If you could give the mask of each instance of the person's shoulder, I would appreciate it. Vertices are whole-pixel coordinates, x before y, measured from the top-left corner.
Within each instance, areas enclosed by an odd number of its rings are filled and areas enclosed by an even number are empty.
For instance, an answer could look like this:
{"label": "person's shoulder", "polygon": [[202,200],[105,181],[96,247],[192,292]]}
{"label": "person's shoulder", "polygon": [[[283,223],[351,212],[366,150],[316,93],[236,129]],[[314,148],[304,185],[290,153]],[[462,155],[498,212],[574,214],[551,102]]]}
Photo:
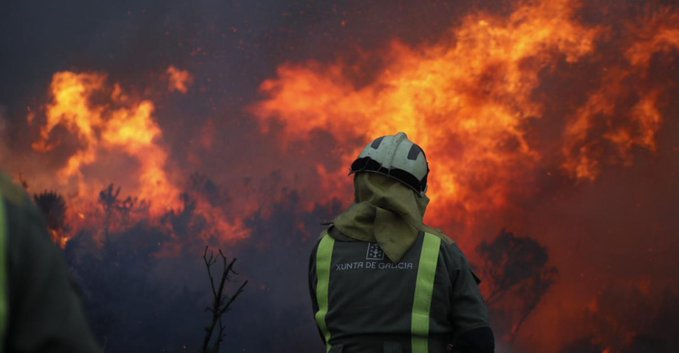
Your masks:
{"label": "person's shoulder", "polygon": [[342,242],[356,242],[357,240],[351,238],[346,235],[337,229],[331,222],[327,224],[323,224],[327,226],[319,235],[314,242],[313,251],[314,253],[321,242],[324,238],[328,238],[335,242],[335,241]]}
{"label": "person's shoulder", "polygon": [[[30,225],[38,225],[38,228],[42,227],[46,227],[44,217],[38,208],[31,199],[27,191],[16,183],[8,176],[0,171],[0,199],[3,203],[5,216],[11,218],[10,227],[14,229],[11,233],[16,232],[19,228],[24,229]],[[21,237],[22,240],[27,237]],[[13,239],[17,237],[9,237]]]}
{"label": "person's shoulder", "polygon": [[354,242],[361,241],[348,236],[338,229],[334,224],[330,224],[321,234],[319,238],[319,240],[326,236],[326,235],[332,238],[333,240],[343,242]]}
{"label": "person's shoulder", "polygon": [[332,224],[324,229],[323,229],[313,242],[312,255],[315,254],[316,250],[321,242],[325,237],[329,237],[333,238],[330,234],[329,230],[332,228]]}
{"label": "person's shoulder", "polygon": [[441,230],[437,228],[430,227],[425,225],[425,230],[424,228],[425,233],[430,234],[439,238],[442,240],[442,244],[446,247],[454,246],[455,245],[455,241],[449,236]]}
{"label": "person's shoulder", "polygon": [[27,197],[25,191],[17,186],[8,176],[1,172],[0,173],[0,194],[5,201],[9,204],[13,206],[20,207],[25,206],[27,202]]}
{"label": "person's shoulder", "polygon": [[426,233],[427,233],[440,238],[441,240],[441,252],[443,256],[444,261],[451,266],[458,267],[465,265],[467,261],[466,257],[456,242],[452,238],[442,231],[438,229],[427,227]]}

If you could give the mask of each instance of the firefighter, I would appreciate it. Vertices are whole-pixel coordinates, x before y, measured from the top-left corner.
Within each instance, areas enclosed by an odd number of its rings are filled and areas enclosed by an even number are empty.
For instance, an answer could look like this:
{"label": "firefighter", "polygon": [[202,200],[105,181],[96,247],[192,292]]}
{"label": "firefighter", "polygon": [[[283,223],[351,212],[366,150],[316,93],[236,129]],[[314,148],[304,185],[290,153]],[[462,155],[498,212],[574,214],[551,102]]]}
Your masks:
{"label": "firefighter", "polygon": [[424,152],[419,146],[408,139],[404,132],[378,138],[369,144],[352,164],[350,174],[354,174],[355,202],[350,208],[336,217],[322,234],[311,254],[309,269],[309,283],[313,309],[317,325],[328,352],[337,353],[433,353],[446,352],[469,353],[494,353],[494,337],[489,325],[487,308],[478,288],[479,280],[471,270],[464,255],[451,239],[439,231],[423,224],[423,217],[429,200],[426,195],[429,168]]}
{"label": "firefighter", "polygon": [[66,265],[60,252],[52,242],[41,214],[23,191],[11,183],[9,179],[0,173],[0,352],[5,353],[21,352],[26,353],[99,353],[100,349],[94,339],[86,322],[80,301],[69,279]]}

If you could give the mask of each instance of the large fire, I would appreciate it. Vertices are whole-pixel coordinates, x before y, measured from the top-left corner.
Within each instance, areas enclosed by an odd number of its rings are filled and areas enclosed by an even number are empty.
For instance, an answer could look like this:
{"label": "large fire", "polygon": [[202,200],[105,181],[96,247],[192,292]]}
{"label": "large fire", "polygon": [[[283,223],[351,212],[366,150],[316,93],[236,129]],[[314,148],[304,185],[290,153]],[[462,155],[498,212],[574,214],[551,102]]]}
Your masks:
{"label": "large fire", "polygon": [[[639,250],[639,236],[653,220],[667,220],[665,214],[644,218],[639,232],[597,223],[624,223],[604,217],[619,211],[590,206],[611,201],[608,194],[600,198],[581,196],[601,185],[610,169],[630,170],[641,158],[662,151],[661,137],[671,119],[666,109],[677,84],[655,72],[675,58],[679,45],[679,11],[665,7],[648,14],[592,20],[585,13],[604,4],[567,0],[526,0],[501,13],[473,11],[439,37],[418,45],[391,38],[385,46],[357,56],[341,51],[337,60],[278,63],[275,75],[261,82],[255,102],[236,108],[251,120],[243,124],[208,97],[212,105],[198,128],[177,134],[161,113],[175,97],[184,97],[204,76],[172,66],[160,70],[163,95],[155,94],[159,85],[145,82],[139,91],[100,72],[61,71],[53,74],[46,103],[31,107],[27,122],[34,128],[33,153],[50,162],[26,179],[31,191],[56,190],[66,198],[69,234],[54,233],[64,247],[69,236],[85,228],[124,227],[127,215],[193,237],[193,228],[180,224],[187,213],[200,216],[201,239],[262,241],[251,234],[251,225],[276,213],[270,208],[288,205],[280,199],[292,197],[306,217],[319,209],[334,209],[352,202],[348,167],[361,149],[375,137],[404,131],[425,150],[431,167],[427,221],[448,231],[466,252],[488,235],[488,229],[518,214],[528,216],[515,222],[534,231],[550,221],[556,225],[532,235],[548,249],[562,277],[553,280],[559,291],[527,327],[538,333],[525,339],[534,351],[548,351],[578,335],[594,335],[591,342],[603,352],[621,352],[622,346],[610,343],[620,338],[612,334],[583,332],[581,309],[585,308],[607,327],[609,321],[622,322],[613,308],[601,307],[610,294],[594,293],[599,282],[614,282],[604,276],[629,276],[631,284],[648,273],[619,275],[617,266],[624,260],[604,258]],[[652,225],[650,233],[660,234],[644,256],[678,245],[664,238],[672,226]],[[639,213],[652,213],[659,202],[656,195],[635,195]],[[602,255],[610,241],[634,243],[633,251],[621,246]],[[321,138],[327,138],[330,152],[326,157],[315,151]],[[637,325],[623,326],[626,340],[634,340]],[[274,220],[296,224],[302,232],[308,219]],[[653,297],[642,291],[630,296],[643,303]],[[0,137],[7,130],[0,108]],[[199,91],[210,96],[209,85],[200,83]],[[181,135],[182,147],[175,146],[173,135]],[[618,192],[614,185],[595,194]],[[210,170],[209,178],[192,172]],[[9,148],[0,143],[0,156]],[[538,207],[554,207],[542,214]],[[123,210],[118,217],[110,209]],[[675,276],[666,282],[677,285]]]}
{"label": "large fire", "polygon": [[[341,57],[334,62],[288,62],[278,67],[277,75],[260,84],[260,91],[266,98],[250,108],[265,133],[280,132],[282,149],[308,141],[318,131],[329,133],[339,145],[349,145],[358,138],[366,143],[378,136],[404,131],[426,151],[431,167],[429,195],[433,202],[426,217],[432,224],[457,231],[453,237],[466,247],[483,226],[482,220],[499,219],[544,192],[539,183],[547,177],[556,178],[575,187],[597,180],[608,166],[632,166],[637,156],[657,152],[657,137],[665,122],[662,112],[672,88],[672,82],[654,77],[651,71],[679,49],[679,16],[674,10],[664,9],[633,19],[605,24],[583,21],[579,1],[520,1],[508,17],[476,12],[467,16],[444,37],[426,44],[410,45],[394,39],[386,49],[376,51],[382,65],[366,79],[360,75],[371,63]],[[571,315],[579,315],[588,299],[581,289],[586,286],[572,263],[581,260],[562,256],[555,261],[565,267],[559,287],[551,292],[551,306],[541,307],[541,315],[535,319],[527,346],[541,348],[537,351],[555,351],[569,339],[560,333],[562,322],[569,322]],[[330,170],[319,160],[317,168],[320,178],[349,183],[345,169],[364,145],[342,151],[338,159],[344,167]],[[336,198],[335,188],[323,186],[324,194]],[[599,335],[570,328],[570,335]],[[562,246],[569,235],[562,231],[558,236]],[[596,337],[601,341],[611,345],[611,339]],[[609,346],[605,351],[618,352]]]}
{"label": "large fire", "polygon": [[[168,155],[166,149],[160,145],[162,132],[153,118],[154,105],[150,100],[131,101],[119,85],[115,84],[112,90],[105,86],[105,75],[90,73],[59,72],[54,75],[51,86],[52,102],[46,106],[46,124],[40,128],[40,139],[32,145],[39,152],[48,152],[56,147],[50,140],[52,133],[57,126],[61,126],[77,137],[79,145],[74,153],[68,159],[64,167],[57,174],[58,180],[65,185],[75,178],[77,182],[79,195],[94,195],[100,191],[102,185],[92,185],[91,181],[84,178],[82,169],[95,163],[106,163],[105,154],[110,151],[120,152],[130,157],[140,164],[139,170],[134,172],[137,176],[138,185],[135,190],[143,198],[151,201],[151,212],[156,215],[169,208],[177,206],[179,191],[170,179],[165,170]],[[105,103],[97,103],[94,99],[97,94],[106,94]]]}
{"label": "large fire", "polygon": [[[268,97],[252,109],[265,131],[272,120],[283,122],[284,143],[307,138],[313,130],[329,131],[340,144],[358,136],[366,141],[377,136],[403,131],[425,148],[432,168],[430,196],[434,201],[430,219],[438,223],[448,223],[452,214],[441,212],[452,207],[465,212],[452,213],[471,223],[478,212],[498,210],[508,207],[510,194],[519,192],[541,168],[548,168],[556,163],[548,148],[541,149],[528,139],[534,121],[544,119],[558,120],[560,116],[545,116],[546,107],[561,106],[560,97],[541,97],[535,92],[557,65],[575,66],[579,63],[600,60],[597,46],[611,29],[583,24],[576,19],[577,2],[567,0],[522,2],[508,18],[479,13],[467,16],[459,27],[452,28],[448,35],[432,45],[411,47],[394,40],[384,55],[384,66],[370,83],[359,85],[351,79],[353,67],[340,61],[334,64],[308,63],[289,63],[279,67],[277,77],[263,82],[260,90]],[[604,160],[603,145],[605,141],[617,150],[618,159],[631,164],[630,152],[635,146],[654,151],[656,133],[662,124],[657,100],[666,88],[632,85],[634,81],[643,81],[653,54],[679,47],[679,28],[676,14],[663,12],[646,23],[631,25],[624,34],[629,36],[620,50],[626,56],[613,67],[598,67],[606,72],[581,107],[565,107],[570,113],[559,139],[544,145],[561,145],[560,168],[577,179],[595,179]],[[346,166],[362,146],[358,146],[342,157]]]}
{"label": "large fire", "polygon": [[[654,53],[670,52],[679,46],[679,15],[666,9],[640,20],[630,21],[621,29],[583,23],[576,14],[579,8],[575,0],[520,2],[508,17],[474,12],[436,42],[413,47],[395,40],[381,53],[382,65],[369,82],[356,78],[362,64],[339,60],[334,63],[286,63],[279,66],[276,77],[264,81],[259,88],[265,98],[249,108],[265,134],[273,121],[282,123],[281,147],[308,140],[314,131],[328,131],[340,146],[403,130],[425,149],[432,169],[429,197],[434,201],[427,217],[441,227],[456,223],[475,224],[477,214],[512,208],[512,197],[529,195],[535,190],[531,183],[542,174],[562,173],[578,180],[595,180],[604,165],[611,163],[632,164],[634,149],[656,150],[655,138],[664,121],[659,109],[668,87],[647,80]],[[188,176],[168,167],[168,149],[163,143],[163,132],[154,117],[155,102],[127,92],[119,83],[110,84],[104,73],[56,72],[50,87],[50,102],[44,107],[45,119],[32,148],[46,154],[60,148],[69,154],[51,186],[69,189],[70,203],[81,217],[99,191],[112,181],[122,183],[125,191],[147,201],[152,217],[181,206],[179,184]],[[538,94],[557,70],[579,65],[594,66],[598,77],[575,104],[563,104],[559,97]],[[345,176],[346,168],[329,168],[320,160],[315,169],[325,196],[310,202],[323,202],[335,198],[344,199],[349,181]],[[168,91],[185,94],[195,78],[189,72],[170,65],[165,71]],[[544,141],[533,127],[546,119],[562,125],[562,133]],[[268,201],[241,199],[236,224]],[[342,151],[337,164],[347,167],[363,146],[356,145]],[[615,44],[621,58],[602,58],[599,47]],[[218,224],[219,212],[205,211]],[[213,140],[211,128],[199,140]],[[30,114],[29,123],[37,124],[34,112]],[[614,37],[613,30],[625,32]],[[338,189],[336,179],[345,186]]]}
{"label": "large fire", "polygon": [[[40,138],[31,146],[40,153],[50,153],[59,147],[57,128],[65,129],[65,139],[76,145],[68,151],[68,157],[62,168],[58,170],[50,187],[69,191],[69,223],[79,229],[97,209],[93,205],[107,185],[115,182],[124,187],[126,193],[134,195],[145,216],[157,219],[168,212],[182,208],[180,178],[173,178],[168,163],[168,150],[163,144],[163,133],[154,116],[155,105],[152,101],[131,96],[118,84],[108,85],[106,75],[95,73],[80,73],[66,71],[55,73],[50,88],[50,103],[45,106],[45,123],[40,128]],[[238,222],[230,223],[222,211],[200,196],[194,201],[197,205],[196,212],[203,217],[219,232],[230,238],[240,238],[248,234]],[[193,78],[189,72],[170,66],[166,71],[169,76],[169,90],[186,93]],[[35,123],[35,114],[29,114],[29,123]]]}

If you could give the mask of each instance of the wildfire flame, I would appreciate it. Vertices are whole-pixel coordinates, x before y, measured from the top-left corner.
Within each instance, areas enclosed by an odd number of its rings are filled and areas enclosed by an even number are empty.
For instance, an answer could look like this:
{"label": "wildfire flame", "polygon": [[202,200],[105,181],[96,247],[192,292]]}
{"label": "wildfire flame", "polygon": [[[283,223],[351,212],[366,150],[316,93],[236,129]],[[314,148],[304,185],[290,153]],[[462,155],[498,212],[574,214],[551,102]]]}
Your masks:
{"label": "wildfire flame", "polygon": [[[151,214],[159,214],[171,207],[177,207],[179,191],[170,179],[165,170],[168,154],[167,150],[161,145],[162,131],[153,119],[154,103],[148,100],[134,101],[128,97],[119,85],[115,84],[112,89],[106,86],[106,75],[94,73],[78,73],[65,71],[54,74],[50,89],[52,101],[46,108],[46,124],[40,128],[40,139],[32,145],[36,151],[49,152],[56,147],[56,143],[50,143],[50,138],[56,126],[62,126],[77,138],[79,145],[76,151],[68,159],[65,166],[58,171],[58,179],[63,185],[76,178],[80,195],[93,195],[101,189],[101,185],[91,185],[90,180],[84,177],[83,169],[92,164],[104,162],[106,154],[113,151],[124,154],[140,164],[137,179],[137,192],[142,199],[151,200]],[[102,103],[94,102],[95,95],[104,94],[108,100]]]}
{"label": "wildfire flame", "polygon": [[[40,128],[40,138],[32,144],[34,150],[43,153],[54,152],[62,142],[53,136],[63,136],[56,132],[58,127],[66,130],[65,140],[76,140],[77,144],[56,176],[56,184],[62,189],[68,190],[70,186],[75,185],[75,192],[69,196],[69,220],[77,226],[85,222],[99,193],[112,181],[123,184],[127,193],[132,194],[142,201],[152,219],[157,219],[168,211],[183,208],[180,196],[182,191],[168,167],[168,150],[162,143],[163,132],[154,118],[155,104],[147,99],[134,99],[118,84],[108,85],[106,75],[98,73],[80,73],[65,71],[54,74],[50,88],[50,103],[45,106],[45,123]],[[229,222],[222,211],[196,196],[196,213],[201,215],[218,232],[229,238],[241,238],[248,235],[240,221]],[[190,73],[170,66],[167,71],[170,76],[171,89],[186,93],[188,85],[192,79]],[[35,123],[35,114],[29,114],[29,123]],[[121,171],[112,169],[108,164],[113,164],[113,169],[123,169],[123,174],[110,175]],[[98,171],[101,175],[93,175],[92,170]],[[122,163],[115,162],[122,157]]]}
{"label": "wildfire flame", "polygon": [[[554,163],[548,150],[538,148],[529,138],[531,124],[540,119],[557,119],[545,114],[545,109],[560,102],[537,99],[544,77],[558,64],[570,65],[597,60],[597,42],[606,39],[607,28],[583,24],[576,19],[577,3],[572,0],[521,2],[508,18],[481,13],[469,15],[445,37],[433,44],[413,48],[395,40],[383,54],[385,64],[371,82],[361,85],[351,79],[354,67],[341,61],[329,64],[310,62],[300,64],[288,63],[279,67],[276,77],[265,81],[259,88],[267,98],[251,108],[265,133],[272,121],[281,122],[284,144],[307,139],[314,130],[328,131],[341,145],[357,137],[366,140],[403,130],[426,151],[432,169],[430,195],[434,203],[430,218],[440,220],[444,209],[449,219],[451,207],[461,210],[459,217],[470,223],[479,212],[503,209],[510,206],[510,194],[522,191],[537,171]],[[629,85],[630,81],[642,79],[654,53],[678,47],[677,17],[668,13],[643,26],[645,30],[632,37],[624,51],[627,60],[603,75],[599,88],[589,94],[589,98],[566,122],[561,140],[555,142],[562,151],[561,169],[578,179],[595,179],[604,158],[600,150],[604,141],[614,146],[623,162],[631,163],[630,152],[635,146],[654,151],[656,134],[662,123],[658,102],[664,89],[659,87],[649,90]],[[340,157],[346,167],[358,152],[357,148]]]}
{"label": "wildfire flame", "polygon": [[[300,197],[310,212],[321,203],[334,210],[336,199],[349,202],[347,169],[360,150],[373,138],[402,130],[425,149],[431,168],[429,196],[433,201],[426,220],[440,227],[462,224],[473,230],[482,214],[493,220],[539,191],[541,177],[557,175],[575,185],[596,181],[609,165],[631,166],[640,153],[652,153],[661,148],[657,136],[667,122],[662,110],[673,86],[653,76],[665,56],[674,55],[679,47],[679,12],[664,8],[649,16],[597,24],[584,20],[581,12],[584,2],[568,0],[525,0],[503,15],[480,12],[470,13],[440,38],[417,46],[393,39],[387,46],[353,59],[343,57],[333,62],[290,62],[279,65],[276,75],[260,83],[261,100],[248,107],[263,134],[276,134],[281,148],[309,147],[319,131],[331,136],[338,152],[328,160],[313,160],[310,175],[281,176],[292,158],[282,153],[262,163],[238,160],[229,165],[229,186],[236,189],[228,206],[198,194],[188,203],[182,184],[189,176],[177,168],[164,139],[165,134],[155,115],[163,102],[140,95],[100,73],[64,71],[53,74],[47,105],[29,112],[28,123],[39,131],[32,149],[49,157],[51,164],[60,166],[53,176],[45,169],[54,184],[45,186],[64,192],[68,202],[68,217],[75,233],[82,224],[121,223],[116,217],[108,219],[93,211],[98,195],[112,182],[123,186],[124,192],[146,202],[145,216],[157,221],[169,215],[184,221],[182,212],[191,209],[212,233],[220,233],[223,240],[248,238],[248,216],[270,217],[267,205],[285,198]],[[566,339],[552,317],[575,311],[579,304],[595,313],[602,311],[603,301],[587,301],[582,280],[599,281],[599,277],[583,277],[591,263],[582,262],[578,278],[566,269],[560,283],[569,284],[544,311],[532,338],[536,347],[549,347]],[[217,150],[225,138],[248,130],[240,125],[233,131],[222,131],[219,116],[210,116],[192,139],[203,149],[187,157],[190,167],[208,164],[202,153]],[[159,71],[163,92],[187,94],[195,79],[191,72],[172,66]],[[610,353],[620,351],[604,334],[597,334],[598,350]],[[294,188],[314,178],[313,198]],[[60,230],[51,234],[64,247],[73,234]],[[554,247],[555,259],[571,263],[573,254]],[[560,229],[544,236],[543,240],[555,242],[566,230]],[[257,177],[270,172],[272,180],[260,188]],[[624,338],[629,341],[638,327],[624,327]],[[5,130],[0,108],[0,136]],[[379,58],[379,67],[375,70],[373,58]],[[612,317],[611,322],[632,322]],[[562,88],[561,82],[571,83],[571,88]],[[204,188],[203,193],[210,193],[216,188]],[[297,227],[302,231],[306,223],[300,222]],[[187,225],[187,236],[195,236]]]}
{"label": "wildfire flame", "polygon": [[[577,17],[578,1],[521,1],[508,16],[472,12],[436,42],[413,47],[395,39],[387,48],[374,54],[382,59],[382,65],[368,82],[355,79],[363,63],[350,64],[343,60],[332,63],[308,62],[282,64],[275,75],[259,86],[264,98],[249,108],[265,133],[272,123],[282,123],[282,146],[307,141],[315,130],[328,131],[339,145],[355,146],[341,151],[336,164],[347,167],[362,148],[354,143],[403,130],[426,150],[432,170],[429,195],[433,202],[427,217],[438,224],[475,223],[475,215],[511,208],[514,196],[534,192],[534,182],[543,171],[550,175],[559,169],[576,180],[595,180],[604,165],[612,162],[631,165],[635,149],[656,150],[656,135],[664,123],[660,108],[668,87],[649,83],[647,77],[655,54],[670,52],[679,46],[679,15],[668,10],[626,25],[616,37],[608,26],[585,24]],[[76,185],[76,195],[94,195],[116,177],[85,175],[93,169],[105,169],[105,159],[125,158],[134,166],[124,190],[150,202],[150,213],[155,216],[180,207],[178,180],[187,176],[168,171],[168,150],[163,144],[163,132],[154,118],[155,103],[150,100],[133,97],[118,83],[109,84],[105,74],[61,72],[54,74],[40,136],[32,148],[42,153],[51,153],[57,148],[73,150],[55,178],[61,186]],[[552,74],[579,65],[591,65],[597,73],[582,99],[564,107],[558,98],[539,94]],[[327,198],[343,199],[335,180],[348,184],[344,167],[334,169],[319,161],[314,169]],[[165,71],[170,92],[186,93],[193,80],[191,73],[170,65]],[[561,126],[562,133],[545,142],[532,129],[541,120],[552,120]],[[616,60],[601,57],[602,42],[615,41],[621,56]],[[201,210],[218,224],[221,219],[208,203],[198,200]],[[243,213],[252,213],[262,201],[241,200],[249,211],[240,213],[238,224],[242,224]],[[63,129],[78,143],[60,147]],[[205,131],[200,140],[209,148],[213,144],[212,131]],[[29,113],[29,123],[36,124],[34,112]],[[84,205],[72,208],[82,213]]]}
{"label": "wildfire flame", "polygon": [[[625,61],[607,69],[596,91],[590,94],[588,99],[567,124],[564,136],[563,152],[566,158],[562,165],[570,174],[579,178],[593,180],[598,176],[606,142],[616,149],[617,159],[627,165],[632,163],[631,153],[634,147],[640,147],[654,152],[656,148],[655,136],[664,122],[657,103],[665,87],[648,87],[643,84],[654,54],[668,51],[679,47],[679,15],[668,11],[661,11],[647,23],[631,25],[628,34],[631,38],[623,52]],[[602,133],[596,132],[603,129]]]}
{"label": "wildfire flame", "polygon": [[[376,53],[384,62],[369,82],[359,82],[355,78],[363,63],[350,64],[343,60],[332,63],[285,63],[278,68],[277,76],[264,81],[259,88],[264,98],[249,109],[265,133],[272,122],[282,123],[282,146],[308,140],[315,130],[328,131],[339,145],[355,146],[342,151],[335,164],[347,167],[362,148],[354,143],[403,130],[426,150],[432,170],[429,195],[433,202],[427,218],[439,224],[461,223],[474,224],[476,214],[511,208],[513,196],[535,191],[531,184],[542,172],[560,169],[577,180],[595,180],[604,165],[614,162],[630,165],[634,149],[656,150],[655,138],[663,123],[660,106],[668,87],[645,82],[655,53],[669,52],[679,46],[679,15],[668,10],[626,26],[619,42],[620,60],[602,60],[599,47],[612,37],[612,29],[599,25],[589,25],[577,20],[578,1],[562,0],[520,2],[509,16],[471,13],[437,42],[413,47],[395,39],[384,51]],[[87,172],[106,168],[106,159],[126,158],[130,177],[124,190],[150,202],[150,213],[156,217],[169,209],[180,208],[178,180],[187,176],[168,171],[168,150],[163,144],[163,132],[154,118],[155,104],[150,100],[133,97],[118,83],[109,84],[106,75],[98,73],[57,72],[53,77],[40,136],[32,148],[42,153],[52,153],[56,148],[73,150],[57,174],[58,186],[76,185],[75,200],[95,194],[115,178],[100,174],[95,178]],[[561,104],[558,98],[538,94],[555,70],[585,64],[597,67],[598,78],[576,106],[559,106],[560,116],[553,116],[553,106]],[[344,180],[345,168],[332,169],[318,161],[315,170],[327,198],[344,199],[333,180]],[[170,65],[165,71],[169,91],[186,93],[193,80],[191,73]],[[539,141],[532,129],[540,120],[557,120],[564,131],[550,142]],[[60,141],[64,130],[78,141],[75,147]],[[209,149],[213,131],[205,131],[200,139]],[[29,123],[36,124],[35,112],[29,113]],[[86,209],[82,204],[74,210]]]}

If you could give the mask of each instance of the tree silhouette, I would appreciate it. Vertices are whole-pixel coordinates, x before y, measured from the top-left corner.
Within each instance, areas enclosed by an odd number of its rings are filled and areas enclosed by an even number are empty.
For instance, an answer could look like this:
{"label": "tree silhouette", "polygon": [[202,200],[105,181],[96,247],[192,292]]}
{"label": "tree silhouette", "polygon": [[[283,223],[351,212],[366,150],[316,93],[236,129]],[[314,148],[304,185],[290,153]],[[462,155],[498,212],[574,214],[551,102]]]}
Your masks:
{"label": "tree silhouette", "polygon": [[558,271],[555,267],[548,264],[549,257],[546,248],[530,237],[519,237],[503,229],[490,243],[485,241],[478,245],[476,251],[481,256],[483,263],[483,274],[486,279],[489,290],[487,302],[490,307],[506,320],[509,342],[513,341],[523,324],[540,302],[558,276]]}
{"label": "tree silhouette", "polygon": [[119,198],[121,188],[118,185],[117,189],[112,182],[104,189],[100,191],[98,201],[104,211],[104,218],[103,225],[104,239],[106,239],[110,233],[111,226],[115,218],[119,218],[114,222],[120,225],[128,223],[129,217],[131,212],[137,210],[144,210],[148,207],[148,203],[142,199],[141,201],[136,197],[128,196],[123,199]]}
{"label": "tree silhouette", "polygon": [[204,220],[200,215],[196,213],[197,205],[195,199],[187,192],[181,192],[180,197],[182,207],[177,210],[170,210],[163,215],[162,222],[171,228],[172,232],[181,239],[185,240],[203,232],[206,225]]}
{"label": "tree silhouette", "polygon": [[[225,336],[225,327],[222,320],[223,315],[227,312],[231,305],[242,292],[248,281],[244,281],[233,295],[230,296],[224,293],[226,283],[231,281],[230,274],[237,274],[233,269],[236,259],[234,259],[227,263],[227,258],[220,249],[218,250],[219,258],[217,258],[211,250],[208,255],[208,248],[206,245],[203,258],[210,281],[212,297],[213,299],[211,305],[205,309],[211,313],[211,323],[204,329],[206,330],[201,353],[218,353],[220,350],[220,346]],[[222,272],[217,284],[212,272],[212,268],[218,260],[221,260],[222,266]],[[214,330],[218,328],[218,333]]]}
{"label": "tree silhouette", "polygon": [[65,200],[63,196],[54,191],[47,191],[33,195],[34,202],[43,214],[47,222],[47,226],[55,243],[63,247],[68,238],[66,233],[68,230],[68,225],[66,219],[66,214],[67,208]]}
{"label": "tree silhouette", "polygon": [[230,199],[227,193],[218,186],[216,182],[204,174],[198,173],[194,173],[189,177],[187,191],[205,199],[211,206],[219,206],[228,203]]}

